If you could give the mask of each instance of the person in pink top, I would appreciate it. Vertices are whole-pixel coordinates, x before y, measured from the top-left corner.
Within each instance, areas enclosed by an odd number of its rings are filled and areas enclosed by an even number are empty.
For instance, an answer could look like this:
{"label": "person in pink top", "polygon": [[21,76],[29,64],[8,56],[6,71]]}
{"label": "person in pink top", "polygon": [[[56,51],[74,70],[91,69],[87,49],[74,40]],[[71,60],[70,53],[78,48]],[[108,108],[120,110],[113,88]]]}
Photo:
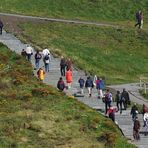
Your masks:
{"label": "person in pink top", "polygon": [[70,87],[71,89],[72,77],[72,71],[69,69],[67,69],[66,74],[66,81],[69,89]]}

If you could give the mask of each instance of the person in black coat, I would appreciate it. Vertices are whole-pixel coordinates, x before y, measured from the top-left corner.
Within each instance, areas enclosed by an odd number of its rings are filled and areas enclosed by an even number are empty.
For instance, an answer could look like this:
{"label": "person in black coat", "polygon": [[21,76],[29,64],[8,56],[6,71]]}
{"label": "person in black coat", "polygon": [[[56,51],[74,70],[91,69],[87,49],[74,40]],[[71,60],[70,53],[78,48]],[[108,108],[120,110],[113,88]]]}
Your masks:
{"label": "person in black coat", "polygon": [[3,23],[0,19],[0,34],[2,34],[3,24]]}

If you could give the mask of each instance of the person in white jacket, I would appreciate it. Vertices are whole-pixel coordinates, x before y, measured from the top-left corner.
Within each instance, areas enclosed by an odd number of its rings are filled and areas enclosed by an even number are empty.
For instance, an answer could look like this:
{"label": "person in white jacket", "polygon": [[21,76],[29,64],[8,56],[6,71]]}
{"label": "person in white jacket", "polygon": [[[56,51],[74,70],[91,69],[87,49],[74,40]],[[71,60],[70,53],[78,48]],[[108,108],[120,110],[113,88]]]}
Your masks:
{"label": "person in white jacket", "polygon": [[33,48],[29,45],[28,44],[25,50],[28,62],[29,61],[31,61],[31,55],[33,55]]}

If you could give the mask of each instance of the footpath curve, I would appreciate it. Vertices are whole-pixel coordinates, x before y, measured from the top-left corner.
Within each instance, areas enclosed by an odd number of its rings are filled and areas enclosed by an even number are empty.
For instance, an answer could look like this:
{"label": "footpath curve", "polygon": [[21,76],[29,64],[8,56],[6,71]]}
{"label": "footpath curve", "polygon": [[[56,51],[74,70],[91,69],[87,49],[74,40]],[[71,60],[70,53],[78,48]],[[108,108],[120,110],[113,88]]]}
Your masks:
{"label": "footpath curve", "polygon": [[[124,134],[127,138],[131,140],[133,144],[134,144],[139,148],[147,148],[148,142],[147,137],[143,135],[141,135],[141,140],[137,142],[138,141],[132,141],[132,122],[129,109],[125,110],[127,111],[122,111],[124,112],[120,115],[119,113],[116,113],[116,121]],[[18,54],[20,54],[22,49],[26,47],[26,44],[23,43],[13,35],[5,32],[4,30],[3,33],[0,37],[0,42],[1,42],[13,51],[14,51]],[[50,72],[45,75],[45,78],[44,83],[52,85],[54,87],[56,87],[57,82],[60,76],[60,71],[59,66],[60,60],[61,59],[52,57],[52,60],[50,68]],[[105,107],[104,103],[99,99],[97,99],[97,92],[94,88],[93,93],[93,94],[91,98],[89,98],[86,90],[84,90],[85,96],[86,97],[77,97],[78,100],[89,106],[94,109],[101,111],[104,111],[104,107]],[[79,89],[78,82],[79,77],[82,76],[85,80],[86,78],[85,73],[82,71],[78,71],[74,69],[73,72],[73,81],[72,88],[67,91],[67,93],[72,95],[72,94],[76,93]],[[126,87],[130,85],[129,83],[127,86],[120,85],[116,86],[110,86],[110,88],[119,89],[126,88],[128,91],[129,89],[130,88]],[[142,101],[143,102],[138,102],[138,100],[136,100],[134,96],[130,95],[132,101],[135,102],[142,104],[148,102]],[[141,125],[143,125],[142,119],[142,115],[139,115],[139,118],[141,122]],[[34,67],[34,58],[32,58],[32,64]],[[36,71],[33,72],[36,74]],[[41,63],[42,65],[44,64],[42,63]]]}

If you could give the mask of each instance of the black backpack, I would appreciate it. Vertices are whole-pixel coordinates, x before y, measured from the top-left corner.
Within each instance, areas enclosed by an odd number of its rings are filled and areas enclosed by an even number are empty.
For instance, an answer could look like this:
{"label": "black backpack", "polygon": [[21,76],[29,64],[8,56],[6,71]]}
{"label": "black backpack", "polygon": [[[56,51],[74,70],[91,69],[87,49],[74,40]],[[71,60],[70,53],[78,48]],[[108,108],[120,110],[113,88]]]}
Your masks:
{"label": "black backpack", "polygon": [[44,60],[49,60],[49,56],[47,54],[44,58]]}

